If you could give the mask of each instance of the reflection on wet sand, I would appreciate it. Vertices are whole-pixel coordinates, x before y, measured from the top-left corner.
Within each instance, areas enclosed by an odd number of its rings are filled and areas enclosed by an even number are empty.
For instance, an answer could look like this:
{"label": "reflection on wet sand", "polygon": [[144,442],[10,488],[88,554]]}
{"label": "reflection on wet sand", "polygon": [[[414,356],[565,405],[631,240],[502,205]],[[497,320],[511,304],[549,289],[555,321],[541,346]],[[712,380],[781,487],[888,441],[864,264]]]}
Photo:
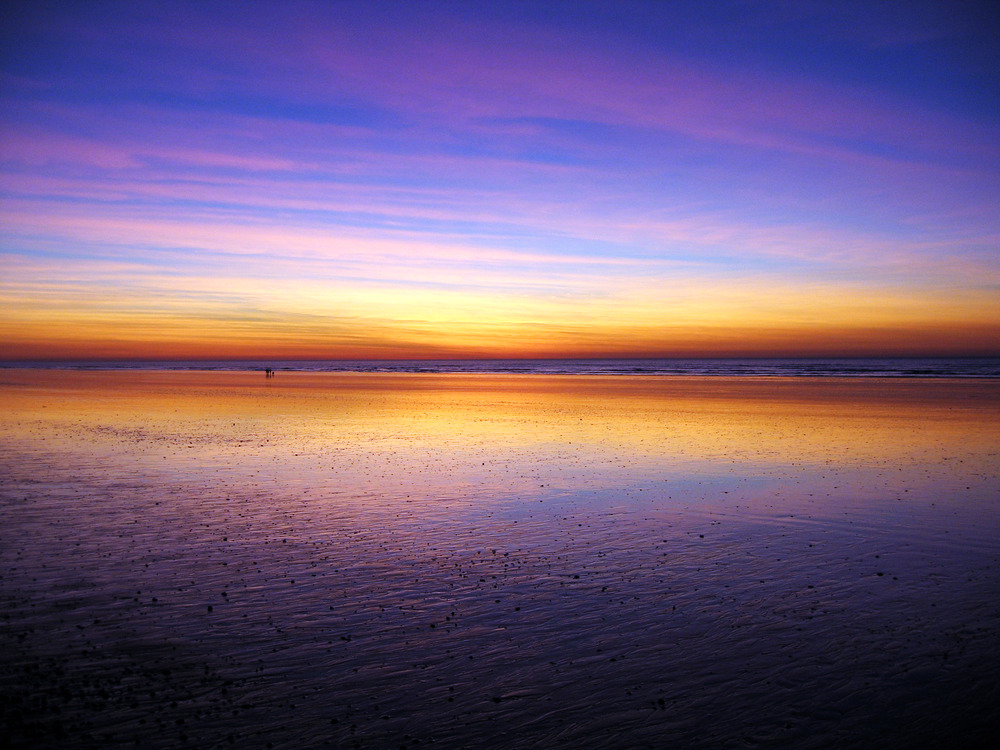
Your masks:
{"label": "reflection on wet sand", "polygon": [[22,746],[193,745],[443,747],[906,746],[918,740],[984,736],[996,726],[1000,567],[1000,383],[979,381],[307,374],[42,372],[0,371],[2,578],[4,719]]}

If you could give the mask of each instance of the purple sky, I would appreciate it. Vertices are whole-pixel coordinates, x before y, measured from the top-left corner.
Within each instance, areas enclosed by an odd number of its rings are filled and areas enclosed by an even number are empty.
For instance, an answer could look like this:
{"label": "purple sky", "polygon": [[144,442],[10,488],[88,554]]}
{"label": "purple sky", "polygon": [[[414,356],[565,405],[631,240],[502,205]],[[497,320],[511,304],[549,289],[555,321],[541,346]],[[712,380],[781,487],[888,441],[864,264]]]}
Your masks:
{"label": "purple sky", "polygon": [[0,356],[496,356],[903,353],[1000,353],[1000,43],[997,12],[976,3],[867,2],[67,3],[16,3],[4,25],[0,101]]}

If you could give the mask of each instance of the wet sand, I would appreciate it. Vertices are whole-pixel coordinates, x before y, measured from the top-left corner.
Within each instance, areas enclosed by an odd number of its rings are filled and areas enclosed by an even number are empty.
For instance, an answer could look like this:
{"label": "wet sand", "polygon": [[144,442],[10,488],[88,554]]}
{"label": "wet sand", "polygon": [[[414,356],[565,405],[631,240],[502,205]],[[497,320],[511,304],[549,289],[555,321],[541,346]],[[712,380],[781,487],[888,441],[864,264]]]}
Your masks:
{"label": "wet sand", "polygon": [[0,711],[13,747],[603,747],[908,747],[958,745],[994,736],[1000,719],[1000,384],[995,381],[588,377],[568,376],[300,374],[0,370],[0,598]]}

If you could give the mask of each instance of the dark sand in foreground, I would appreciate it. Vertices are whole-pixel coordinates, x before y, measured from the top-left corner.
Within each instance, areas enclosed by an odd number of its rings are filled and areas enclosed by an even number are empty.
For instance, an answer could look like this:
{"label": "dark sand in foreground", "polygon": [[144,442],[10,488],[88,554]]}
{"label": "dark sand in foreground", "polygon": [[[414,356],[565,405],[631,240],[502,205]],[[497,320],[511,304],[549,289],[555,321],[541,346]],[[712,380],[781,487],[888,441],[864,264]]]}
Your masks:
{"label": "dark sand in foreground", "polygon": [[571,376],[298,374],[0,370],[0,716],[12,747],[363,747],[380,748],[941,747],[987,740],[1000,726],[1000,383],[993,381],[581,377]]}

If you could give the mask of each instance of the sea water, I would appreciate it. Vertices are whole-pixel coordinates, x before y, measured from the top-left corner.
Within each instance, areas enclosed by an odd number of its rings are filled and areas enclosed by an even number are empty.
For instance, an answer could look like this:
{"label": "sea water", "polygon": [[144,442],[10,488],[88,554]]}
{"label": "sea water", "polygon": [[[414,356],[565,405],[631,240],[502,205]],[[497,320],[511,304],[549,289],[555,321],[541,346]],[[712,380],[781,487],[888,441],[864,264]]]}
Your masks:
{"label": "sea water", "polygon": [[271,380],[250,372],[46,372],[12,369],[0,378],[0,531],[0,598],[0,712],[12,747],[337,747],[558,748],[970,746],[993,737],[998,725],[1000,646],[1000,394],[991,380],[663,378],[286,372]]}
{"label": "sea water", "polygon": [[0,362],[0,367],[21,367],[62,369],[260,371],[268,368],[280,371],[316,372],[424,373],[482,373],[596,375],[803,377],[887,377],[1000,378],[1000,357],[861,358],[749,358],[589,359],[484,359],[462,360],[121,360],[72,360]]}

